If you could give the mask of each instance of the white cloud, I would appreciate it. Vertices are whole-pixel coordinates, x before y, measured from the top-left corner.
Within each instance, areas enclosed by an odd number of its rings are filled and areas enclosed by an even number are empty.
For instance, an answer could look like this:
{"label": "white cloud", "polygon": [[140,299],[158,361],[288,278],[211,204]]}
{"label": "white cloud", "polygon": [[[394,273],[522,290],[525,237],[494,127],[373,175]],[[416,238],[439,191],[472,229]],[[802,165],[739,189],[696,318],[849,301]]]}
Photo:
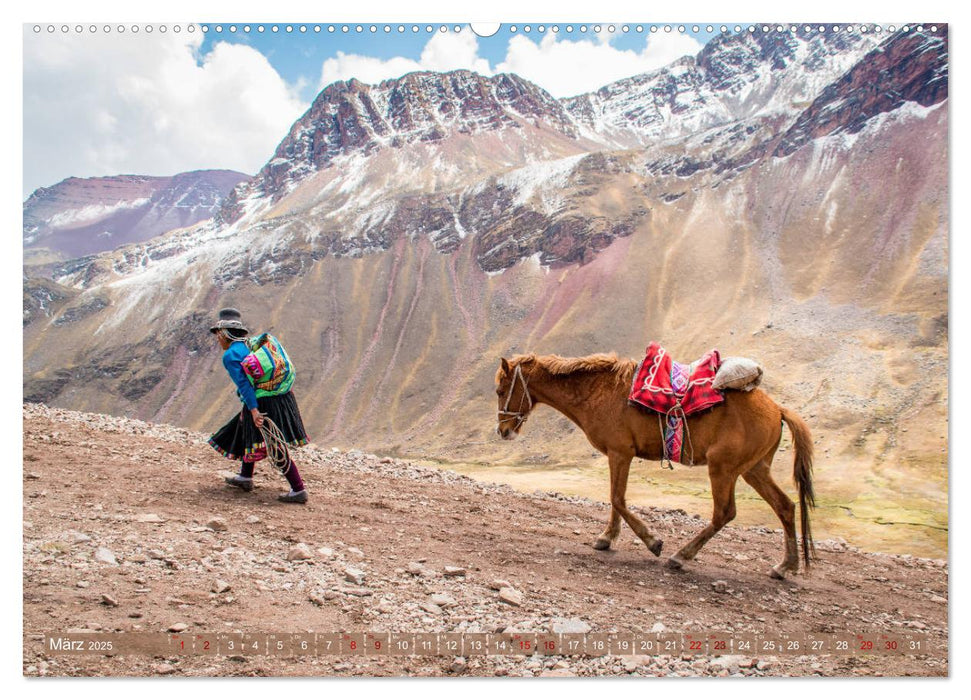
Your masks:
{"label": "white cloud", "polygon": [[478,41],[472,32],[436,34],[426,45],[419,60],[397,57],[385,60],[364,55],[339,53],[323,62],[320,89],[338,80],[357,79],[365,83],[373,84],[419,70],[446,71],[464,68],[486,75],[502,72],[515,73],[539,85],[556,97],[567,97],[595,90],[613,81],[660,68],[685,55],[695,55],[704,45],[686,34],[676,33],[649,34],[641,50],[622,50],[613,46],[618,35],[605,32],[577,41],[559,38],[550,32],[538,43],[523,35],[514,36],[509,42],[504,60],[494,67],[478,54]]}
{"label": "white cloud", "polygon": [[262,54],[246,45],[219,43],[197,63],[202,32],[155,34],[35,34],[25,27],[24,44],[24,195],[70,176],[84,177],[128,173],[159,175],[206,168],[228,168],[254,174],[271,156],[272,152],[307,105],[301,102],[295,87],[287,85]]}
{"label": "white cloud", "polygon": [[320,85],[321,89],[334,82],[354,78],[368,84],[375,84],[390,78],[397,78],[408,73],[418,71],[438,71],[443,72],[460,69],[470,70],[486,75],[492,74],[488,61],[478,56],[478,43],[474,34],[467,29],[458,33],[449,32],[436,34],[426,44],[418,61],[400,56],[389,59],[380,59],[362,55],[339,52],[335,58],[326,59],[322,66]]}
{"label": "white cloud", "polygon": [[661,68],[686,55],[695,55],[703,45],[684,33],[662,33],[649,35],[643,49],[639,51],[617,49],[611,42],[597,39],[576,41],[559,39],[550,32],[538,44],[522,35],[510,39],[505,60],[496,67],[496,72],[513,72],[539,85],[556,97],[568,97],[596,90],[613,81]]}

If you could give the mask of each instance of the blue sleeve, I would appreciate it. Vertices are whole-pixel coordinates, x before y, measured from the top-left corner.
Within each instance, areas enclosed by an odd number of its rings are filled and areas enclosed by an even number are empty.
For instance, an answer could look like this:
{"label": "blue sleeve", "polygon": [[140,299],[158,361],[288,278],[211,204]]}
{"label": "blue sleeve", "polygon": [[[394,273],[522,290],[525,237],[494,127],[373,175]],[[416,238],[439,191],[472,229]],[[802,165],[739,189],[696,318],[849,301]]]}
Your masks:
{"label": "blue sleeve", "polygon": [[[223,364],[237,388],[239,394],[247,408],[251,410],[258,407],[258,404],[255,390],[244,372],[240,363],[241,357],[236,357],[240,354],[238,351],[234,352],[235,348],[232,347],[223,354]],[[245,357],[245,353],[241,356]]]}

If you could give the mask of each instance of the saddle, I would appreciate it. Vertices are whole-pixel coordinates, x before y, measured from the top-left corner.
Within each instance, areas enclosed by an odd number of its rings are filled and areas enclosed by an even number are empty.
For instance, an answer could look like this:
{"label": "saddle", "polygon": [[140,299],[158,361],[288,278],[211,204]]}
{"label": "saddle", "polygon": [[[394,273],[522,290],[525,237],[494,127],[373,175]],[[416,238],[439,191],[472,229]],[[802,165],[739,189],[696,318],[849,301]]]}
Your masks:
{"label": "saddle", "polygon": [[[663,460],[667,460],[670,468],[671,459],[683,463],[684,431],[684,419],[688,416],[710,409],[724,401],[724,395],[712,386],[721,363],[719,352],[715,348],[693,363],[685,364],[674,361],[658,343],[652,342],[646,350],[646,357],[637,368],[628,399],[630,403],[649,409],[665,419],[662,433],[664,444]],[[693,451],[687,464],[693,462]]]}

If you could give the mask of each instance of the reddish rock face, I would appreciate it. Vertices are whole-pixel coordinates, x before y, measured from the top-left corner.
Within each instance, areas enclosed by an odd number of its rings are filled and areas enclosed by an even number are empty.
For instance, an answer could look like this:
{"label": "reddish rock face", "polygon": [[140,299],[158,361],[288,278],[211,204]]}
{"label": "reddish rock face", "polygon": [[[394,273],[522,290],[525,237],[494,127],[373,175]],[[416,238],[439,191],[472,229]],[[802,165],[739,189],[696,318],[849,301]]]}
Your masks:
{"label": "reddish rock face", "polygon": [[[298,120],[278,147],[273,158],[258,174],[254,186],[262,195],[276,198],[285,193],[287,186],[310,172],[327,167],[335,156],[357,152],[369,153],[381,147],[395,147],[410,143],[439,141],[454,133],[473,134],[540,123],[572,138],[577,136],[576,128],[560,102],[538,87],[514,75],[483,76],[462,70],[448,73],[417,72],[372,87],[355,80],[334,82],[320,93],[309,110]],[[226,221],[236,220],[240,212],[231,198],[220,216]]]}
{"label": "reddish rock face", "polygon": [[236,185],[249,179],[247,175],[231,171],[196,171],[168,177],[156,177],[125,175],[99,178],[69,178],[53,186],[37,190],[24,202],[24,250],[46,249],[63,258],[75,258],[110,250],[126,244],[144,241],[173,229],[188,226],[211,217]]}
{"label": "reddish rock face", "polygon": [[878,114],[891,111],[909,101],[926,107],[945,100],[948,95],[948,32],[945,24],[934,34],[914,32],[897,34],[869,54],[842,78],[828,86],[806,111],[802,113],[777,146],[773,154],[777,156],[789,155],[813,139],[837,132],[857,133],[867,121]]}

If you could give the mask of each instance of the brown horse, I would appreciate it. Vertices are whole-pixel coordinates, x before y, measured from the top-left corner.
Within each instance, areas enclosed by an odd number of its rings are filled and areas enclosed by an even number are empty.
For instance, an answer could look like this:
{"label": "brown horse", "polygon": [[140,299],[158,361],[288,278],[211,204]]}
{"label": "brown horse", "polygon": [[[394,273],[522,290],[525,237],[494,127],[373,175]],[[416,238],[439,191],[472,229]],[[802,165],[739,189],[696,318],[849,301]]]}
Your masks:
{"label": "brown horse", "polygon": [[[597,549],[608,549],[619,534],[621,517],[656,557],[661,553],[662,543],[626,505],[625,496],[630,465],[633,458],[662,459],[663,442],[657,414],[630,405],[627,399],[637,365],[631,360],[620,360],[614,355],[599,354],[579,358],[527,355],[502,360],[496,378],[499,408],[497,431],[504,439],[514,439],[536,404],[547,404],[565,415],[582,429],[592,446],[609,457],[611,507],[608,525],[593,545]],[[696,464],[707,464],[713,497],[712,522],[666,562],[670,568],[681,568],[736,514],[735,487],[739,475],[767,501],[781,521],[785,532],[785,558],[769,572],[780,580],[790,571],[799,571],[799,557],[794,518],[795,504],[772,479],[770,465],[781,440],[783,421],[789,426],[795,446],[794,479],[799,491],[804,562],[807,569],[815,555],[810,528],[808,507],[815,506],[811,474],[813,450],[809,427],[794,413],[776,404],[767,394],[757,388],[749,392],[725,391],[725,401],[708,411],[685,419]]]}

